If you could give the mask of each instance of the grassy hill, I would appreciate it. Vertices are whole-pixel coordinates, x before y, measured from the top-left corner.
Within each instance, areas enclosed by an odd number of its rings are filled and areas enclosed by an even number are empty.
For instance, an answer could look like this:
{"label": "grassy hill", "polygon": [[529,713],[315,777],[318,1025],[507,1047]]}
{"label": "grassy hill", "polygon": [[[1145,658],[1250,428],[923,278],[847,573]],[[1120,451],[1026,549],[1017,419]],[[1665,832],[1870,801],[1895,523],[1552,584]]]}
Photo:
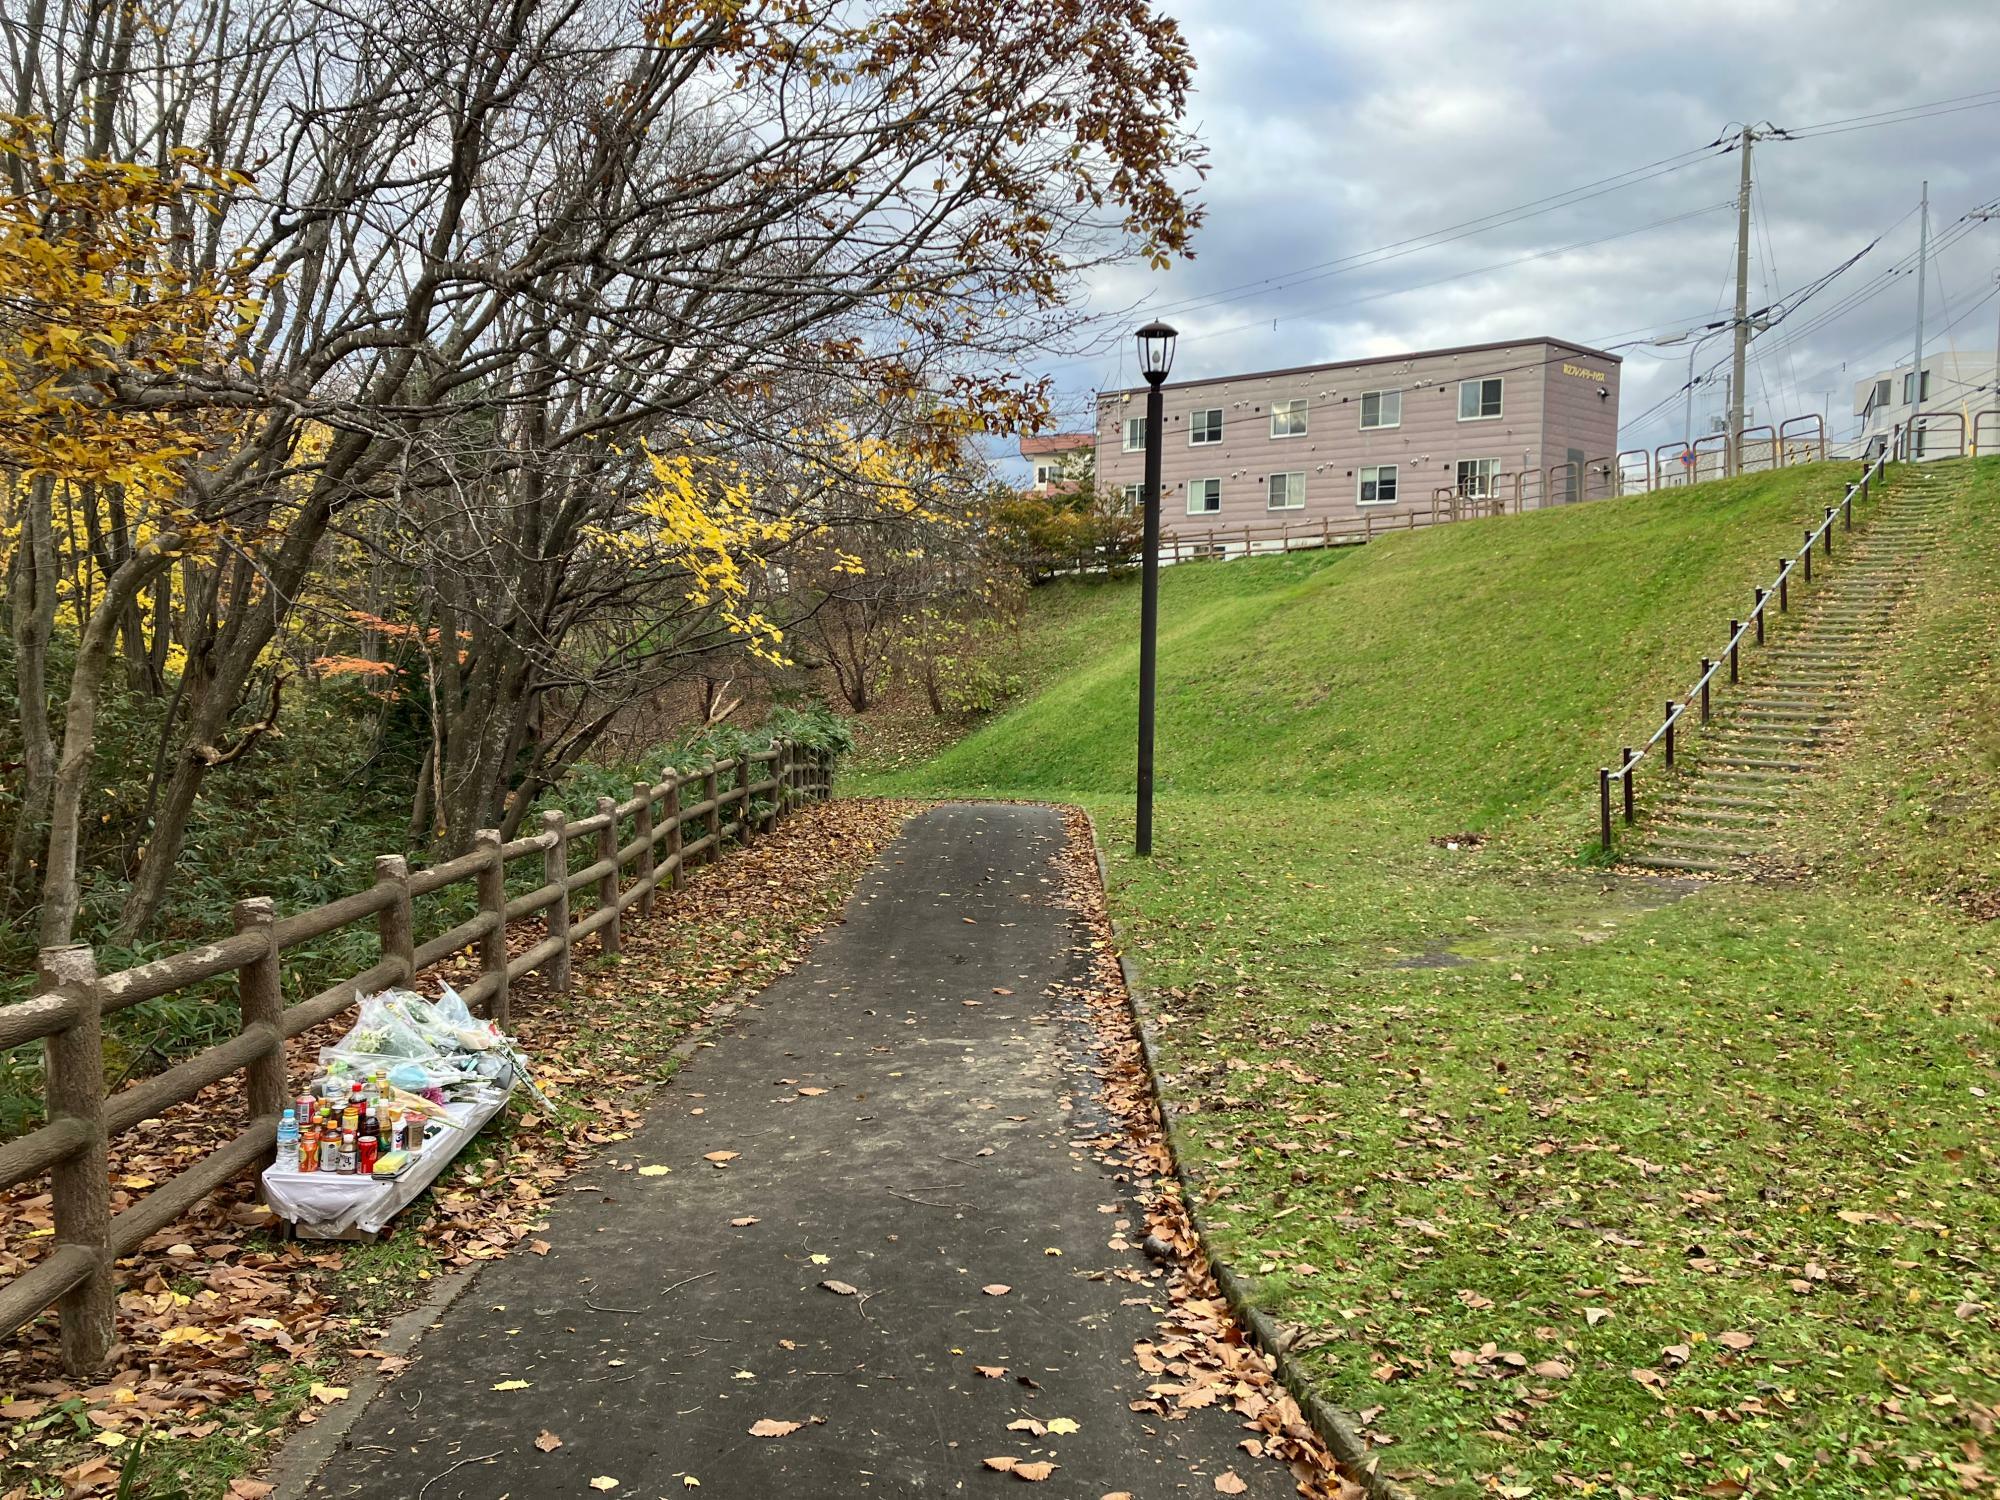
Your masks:
{"label": "grassy hill", "polygon": [[[1388,537],[1365,547],[1165,570],[1162,586],[1158,788],[1161,797],[1264,789],[1323,797],[1384,796],[1420,804],[1445,823],[1483,828],[1565,797],[1587,814],[1596,770],[1635,729],[1647,703],[1686,686],[1698,662],[1808,523],[1838,498],[1852,469],[1823,465],[1651,496]],[[1061,666],[1043,690],[925,765],[879,783],[892,790],[1114,793],[1129,790],[1135,729],[1137,582],[1056,584],[1045,591],[1024,654],[1039,676]]]}
{"label": "grassy hill", "polygon": [[[1957,1495],[1987,1485],[2000,1383],[2000,1153],[1995,914],[2000,902],[2000,463],[1957,464],[1945,546],[1900,619],[1835,770],[1785,825],[1806,877],[1704,885],[1630,880],[1589,864],[1595,769],[1640,735],[1851,472],[1824,467],[1393,538],[1352,551],[1172,568],[1163,579],[1157,856],[1129,857],[1137,586],[1070,583],[1045,592],[1020,654],[1033,694],[926,763],[871,779],[871,790],[1074,800],[1093,812],[1110,866],[1112,907],[1163,1011],[1163,1048],[1210,1223],[1273,1316],[1309,1331],[1307,1362],[1331,1400],[1368,1416],[1388,1469],[1431,1494]],[[1470,829],[1489,836],[1478,850],[1443,848],[1440,836]]]}

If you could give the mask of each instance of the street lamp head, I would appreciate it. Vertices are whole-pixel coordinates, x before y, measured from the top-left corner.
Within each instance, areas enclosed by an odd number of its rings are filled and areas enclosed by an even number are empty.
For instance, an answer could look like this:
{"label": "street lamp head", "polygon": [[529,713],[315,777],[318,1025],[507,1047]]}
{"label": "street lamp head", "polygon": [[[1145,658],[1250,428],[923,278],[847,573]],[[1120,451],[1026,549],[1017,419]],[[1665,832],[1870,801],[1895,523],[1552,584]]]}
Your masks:
{"label": "street lamp head", "polygon": [[1157,386],[1165,380],[1171,368],[1178,331],[1158,320],[1141,327],[1136,334],[1139,350],[1139,365],[1141,372],[1148,383]]}

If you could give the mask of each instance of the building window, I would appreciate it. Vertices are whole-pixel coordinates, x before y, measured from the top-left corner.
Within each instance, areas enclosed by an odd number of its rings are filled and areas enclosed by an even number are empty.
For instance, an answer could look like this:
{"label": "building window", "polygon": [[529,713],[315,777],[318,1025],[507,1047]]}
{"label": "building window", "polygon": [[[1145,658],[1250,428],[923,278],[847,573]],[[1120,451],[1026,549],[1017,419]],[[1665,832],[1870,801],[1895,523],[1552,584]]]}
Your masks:
{"label": "building window", "polygon": [[1458,461],[1456,467],[1456,491],[1463,497],[1486,498],[1492,496],[1494,479],[1498,471],[1499,460],[1491,458]]}
{"label": "building window", "polygon": [[1461,421],[1499,418],[1502,413],[1503,380],[1499,377],[1485,377],[1461,381],[1459,385],[1459,409],[1458,416]]}
{"label": "building window", "polygon": [[1397,498],[1398,465],[1384,465],[1361,468],[1360,473],[1358,503],[1365,505],[1394,503]]}
{"label": "building window", "polygon": [[1034,467],[1034,481],[1037,486],[1044,486],[1051,485],[1057,477],[1058,469],[1056,465],[1048,463],[1037,463]]}
{"label": "building window", "polygon": [[1223,411],[1219,407],[1194,411],[1190,417],[1189,442],[1191,446],[1207,445],[1221,443],[1223,435]]}
{"label": "building window", "polygon": [[1216,514],[1220,509],[1220,478],[1190,480],[1188,487],[1187,513],[1191,515]]}
{"label": "building window", "polygon": [[1401,415],[1401,390],[1363,392],[1361,399],[1360,428],[1365,429],[1400,427]]}
{"label": "building window", "polygon": [[1931,397],[1931,371],[1922,371],[1921,394],[1918,394],[1918,383],[1914,372],[1903,375],[1903,404],[1916,404]]}
{"label": "building window", "polygon": [[1886,408],[1892,401],[1892,382],[1888,378],[1876,381],[1874,395],[1870,404],[1873,408]]}
{"label": "building window", "polygon": [[1275,511],[1302,508],[1305,501],[1305,474],[1301,472],[1271,474],[1268,478],[1267,510]]}
{"label": "building window", "polygon": [[1146,443],[1146,418],[1142,416],[1129,416],[1124,420],[1123,443],[1123,452],[1142,452]]}
{"label": "building window", "polygon": [[1144,488],[1142,484],[1127,484],[1122,487],[1122,497],[1125,508],[1129,511],[1136,511],[1141,507],[1143,500]]}
{"label": "building window", "polygon": [[1290,401],[1274,403],[1271,410],[1270,434],[1274,438],[1283,438],[1307,435],[1307,401],[1302,398]]}

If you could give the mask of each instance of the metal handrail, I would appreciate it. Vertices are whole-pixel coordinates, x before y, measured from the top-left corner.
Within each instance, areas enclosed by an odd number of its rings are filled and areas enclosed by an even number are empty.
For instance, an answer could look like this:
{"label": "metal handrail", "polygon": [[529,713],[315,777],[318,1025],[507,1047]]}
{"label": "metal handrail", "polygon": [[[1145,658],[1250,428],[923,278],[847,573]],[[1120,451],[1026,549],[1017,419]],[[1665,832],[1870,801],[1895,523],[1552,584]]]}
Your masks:
{"label": "metal handrail", "polygon": [[1598,784],[1600,847],[1607,854],[1613,849],[1612,782],[1620,784],[1623,820],[1628,825],[1635,821],[1634,771],[1657,748],[1662,749],[1665,768],[1675,764],[1676,730],[1681,718],[1698,702],[1704,724],[1710,717],[1711,684],[1726,666],[1731,684],[1740,681],[1740,654],[1746,635],[1754,635],[1755,644],[1763,644],[1766,632],[1766,614],[1774,597],[1782,613],[1789,608],[1789,584],[1796,568],[1803,582],[1811,582],[1813,549],[1820,545],[1829,559],[1833,554],[1832,532],[1838,519],[1844,528],[1852,530],[1852,509],[1855,498],[1868,499],[1871,483],[1885,472],[1898,453],[1901,435],[1899,426],[1895,441],[1888,442],[1867,466],[1859,480],[1849,485],[1839,505],[1826,507],[1822,523],[1806,532],[1801,551],[1782,560],[1770,587],[1753,589],[1754,606],[1746,618],[1730,620],[1731,632],[1717,658],[1702,657],[1702,673],[1681,697],[1668,701],[1661,723],[1639,747],[1622,747],[1617,769],[1600,766]]}

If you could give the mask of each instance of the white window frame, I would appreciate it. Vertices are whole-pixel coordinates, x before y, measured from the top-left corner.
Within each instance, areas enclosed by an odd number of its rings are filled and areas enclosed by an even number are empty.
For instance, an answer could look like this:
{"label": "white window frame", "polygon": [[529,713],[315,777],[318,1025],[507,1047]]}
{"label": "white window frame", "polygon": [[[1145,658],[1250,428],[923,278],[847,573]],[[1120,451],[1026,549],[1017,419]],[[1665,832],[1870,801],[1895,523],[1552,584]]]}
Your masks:
{"label": "white window frame", "polygon": [[[1496,457],[1490,458],[1456,459],[1454,471],[1455,481],[1454,487],[1457,494],[1470,498],[1491,498],[1493,493],[1493,483],[1499,475],[1501,460]],[[1463,470],[1467,464],[1475,465],[1475,477],[1478,473],[1476,466],[1485,465],[1484,484],[1481,489],[1471,490],[1464,488]]]}
{"label": "white window frame", "polygon": [[[1472,377],[1458,382],[1458,420],[1462,422],[1471,421],[1500,420],[1504,415],[1504,377],[1493,376],[1489,377]],[[1492,413],[1478,412],[1468,417],[1465,411],[1464,391],[1469,386],[1480,387],[1480,395],[1477,404],[1483,406],[1483,386],[1489,382],[1501,386],[1500,400]]]}
{"label": "white window frame", "polygon": [[[1144,450],[1146,442],[1145,426],[1147,418],[1143,415],[1125,417],[1122,435],[1122,452],[1140,452]],[[1138,435],[1136,443],[1134,439],[1135,429]]]}
{"label": "white window frame", "polygon": [[[1189,481],[1187,488],[1186,513],[1191,516],[1206,516],[1219,514],[1221,506],[1221,478],[1203,478]],[[1198,492],[1206,493],[1206,486],[1214,486],[1215,506],[1212,510],[1206,507],[1196,508],[1196,497]]]}
{"label": "white window frame", "polygon": [[[1928,399],[1931,383],[1929,379],[1930,371],[1926,369],[1920,372],[1906,372],[1903,377],[1903,404],[1920,408],[1923,402]],[[1910,399],[1913,389],[1916,393],[1915,400]]]}
{"label": "white window frame", "polygon": [[1144,483],[1132,483],[1122,486],[1122,493],[1124,504],[1128,510],[1137,511],[1142,507],[1144,496]]}
{"label": "white window frame", "polygon": [[[1362,467],[1357,472],[1356,502],[1358,506],[1391,505],[1397,503],[1400,493],[1400,482],[1399,465],[1393,463]],[[1390,482],[1396,492],[1385,498],[1380,498],[1380,482],[1383,469],[1389,471],[1391,476]],[[1375,476],[1378,498],[1366,500],[1363,495],[1371,474]]]}
{"label": "white window frame", "polygon": [[[1304,398],[1296,398],[1291,400],[1272,403],[1270,415],[1270,435],[1273,440],[1280,440],[1306,436],[1308,431],[1308,401]],[[1279,428],[1281,411],[1288,430],[1281,432]],[[1293,417],[1298,419],[1298,427],[1296,431],[1289,430]]]}
{"label": "white window frame", "polygon": [[[1401,388],[1364,391],[1360,397],[1359,430],[1378,430],[1399,428],[1401,424],[1401,397],[1403,393]],[[1381,408],[1385,398],[1393,397],[1395,401],[1395,421],[1381,421]],[[1370,423],[1367,419],[1367,403],[1372,396],[1377,402],[1377,421]]]}
{"label": "white window frame", "polygon": [[[1305,504],[1305,471],[1290,471],[1270,474],[1266,478],[1267,511],[1278,512],[1303,509]],[[1272,499],[1274,481],[1286,481],[1286,499],[1280,503]]]}
{"label": "white window frame", "polygon": [[1036,486],[1051,486],[1060,473],[1060,465],[1053,462],[1038,462],[1033,466]]}
{"label": "white window frame", "polygon": [[[1189,419],[1189,446],[1210,446],[1222,443],[1224,431],[1224,408],[1202,408],[1191,411]],[[1202,418],[1214,417],[1213,436],[1199,436]]]}

